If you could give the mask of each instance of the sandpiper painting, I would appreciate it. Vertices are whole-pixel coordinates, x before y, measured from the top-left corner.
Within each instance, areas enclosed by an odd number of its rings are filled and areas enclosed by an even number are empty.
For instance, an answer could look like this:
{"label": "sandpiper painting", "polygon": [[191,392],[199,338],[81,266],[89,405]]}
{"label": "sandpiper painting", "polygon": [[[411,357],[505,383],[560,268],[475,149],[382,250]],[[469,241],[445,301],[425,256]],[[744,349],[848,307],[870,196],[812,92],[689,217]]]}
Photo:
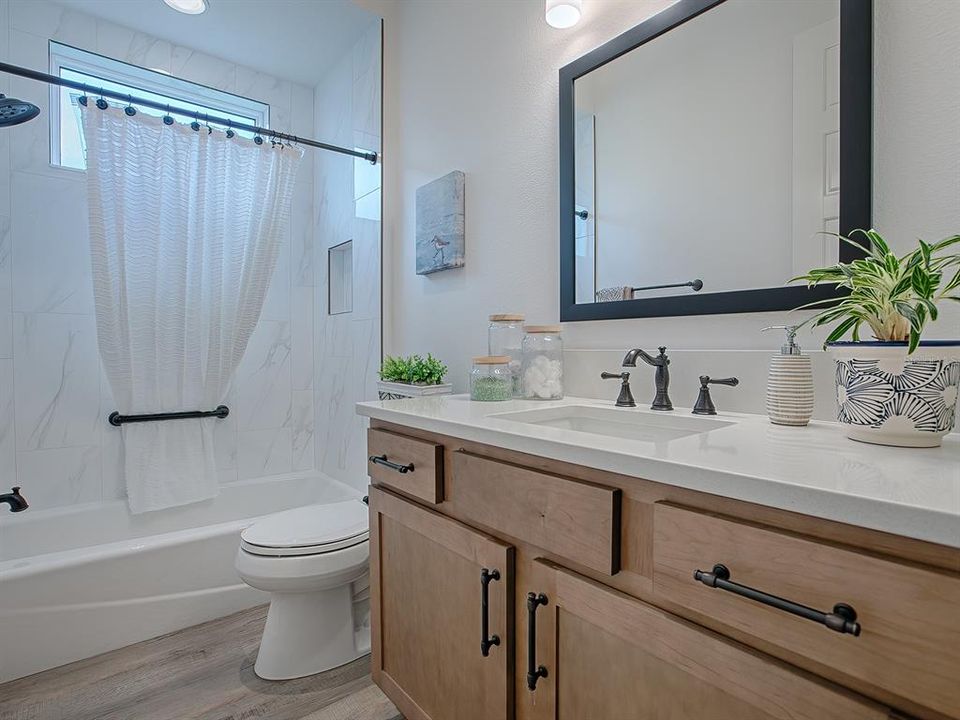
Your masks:
{"label": "sandpiper painting", "polygon": [[464,172],[454,171],[417,189],[416,198],[416,273],[422,275],[464,266],[465,235]]}

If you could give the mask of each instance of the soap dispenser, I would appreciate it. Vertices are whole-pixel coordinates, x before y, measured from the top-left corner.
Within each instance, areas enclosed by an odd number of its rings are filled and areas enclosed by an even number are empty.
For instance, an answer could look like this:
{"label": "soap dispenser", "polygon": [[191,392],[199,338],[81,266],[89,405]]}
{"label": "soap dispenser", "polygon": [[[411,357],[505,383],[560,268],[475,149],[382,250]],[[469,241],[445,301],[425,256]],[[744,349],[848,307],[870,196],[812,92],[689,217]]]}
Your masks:
{"label": "soap dispenser", "polygon": [[811,359],[809,355],[804,355],[796,341],[796,332],[799,326],[793,325],[766,327],[763,331],[781,329],[785,331],[786,337],[779,354],[772,357],[769,368],[766,402],[767,413],[771,422],[778,425],[801,426],[807,425],[812,415],[814,402],[814,392]]}

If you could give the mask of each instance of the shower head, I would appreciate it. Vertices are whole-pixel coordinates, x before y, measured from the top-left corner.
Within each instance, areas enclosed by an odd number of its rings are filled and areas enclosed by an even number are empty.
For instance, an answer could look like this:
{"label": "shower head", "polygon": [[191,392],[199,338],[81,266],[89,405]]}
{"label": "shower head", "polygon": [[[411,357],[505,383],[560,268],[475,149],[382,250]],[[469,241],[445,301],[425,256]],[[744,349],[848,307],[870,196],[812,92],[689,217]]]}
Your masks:
{"label": "shower head", "polygon": [[31,103],[13,98],[8,98],[0,92],[0,127],[15,125],[26,122],[38,116],[40,112],[39,108],[35,105]]}

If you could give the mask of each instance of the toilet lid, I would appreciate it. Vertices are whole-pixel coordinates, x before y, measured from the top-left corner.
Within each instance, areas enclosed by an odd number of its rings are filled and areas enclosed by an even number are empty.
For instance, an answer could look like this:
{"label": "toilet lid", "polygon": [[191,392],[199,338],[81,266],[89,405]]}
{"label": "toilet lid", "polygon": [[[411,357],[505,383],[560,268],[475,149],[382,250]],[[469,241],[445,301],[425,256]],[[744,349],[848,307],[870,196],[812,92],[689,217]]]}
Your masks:
{"label": "toilet lid", "polygon": [[301,551],[289,554],[302,554],[306,551],[324,552],[351,546],[365,540],[368,535],[368,508],[360,499],[340,502],[311,505],[277,513],[257,521],[241,532],[242,546],[251,551],[260,548],[279,550],[285,549]]}

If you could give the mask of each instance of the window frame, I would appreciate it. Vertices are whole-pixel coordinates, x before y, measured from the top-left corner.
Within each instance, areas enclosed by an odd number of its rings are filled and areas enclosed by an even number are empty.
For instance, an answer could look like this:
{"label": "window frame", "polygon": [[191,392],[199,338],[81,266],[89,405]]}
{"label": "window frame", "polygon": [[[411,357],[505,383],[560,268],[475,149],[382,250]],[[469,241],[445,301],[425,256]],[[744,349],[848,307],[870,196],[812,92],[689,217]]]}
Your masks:
{"label": "window frame", "polygon": [[[155,93],[169,97],[173,106],[184,103],[200,105],[210,108],[210,113],[237,115],[253,118],[256,125],[266,129],[270,129],[270,106],[266,103],[186,80],[164,72],[141,67],[86,50],[49,40],[49,73],[61,78],[61,68],[101,78],[107,81],[129,86],[134,96],[139,92]],[[85,168],[76,168],[62,164],[60,135],[62,112],[60,104],[61,86],[51,84],[49,88],[49,104],[50,110],[49,127],[50,165],[58,169],[85,172]]]}

